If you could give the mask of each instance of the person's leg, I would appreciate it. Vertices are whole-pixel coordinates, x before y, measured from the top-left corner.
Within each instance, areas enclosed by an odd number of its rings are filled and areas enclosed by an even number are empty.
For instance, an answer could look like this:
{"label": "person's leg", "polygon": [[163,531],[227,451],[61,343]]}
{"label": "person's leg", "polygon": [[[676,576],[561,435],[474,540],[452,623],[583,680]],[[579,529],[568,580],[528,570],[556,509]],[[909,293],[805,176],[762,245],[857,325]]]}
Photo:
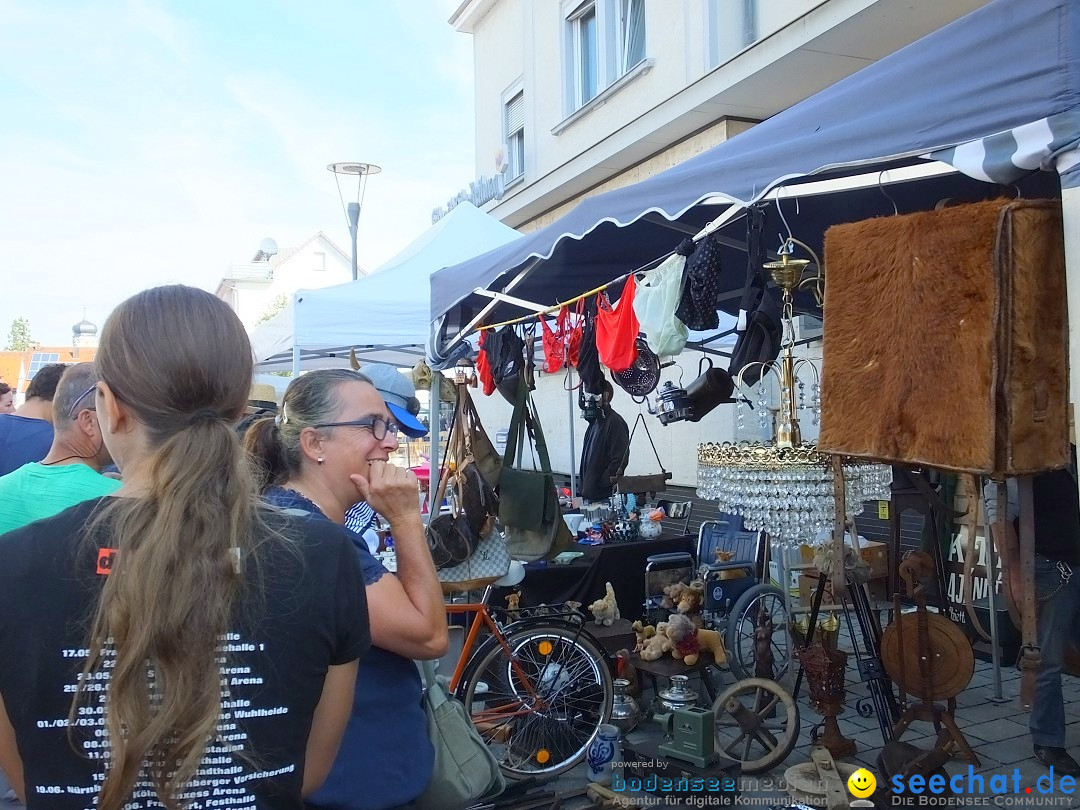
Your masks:
{"label": "person's leg", "polygon": [[1065,720],[1061,681],[1066,643],[1074,636],[1077,617],[1080,612],[1080,575],[1072,577],[1068,583],[1063,583],[1056,562],[1037,556],[1035,562],[1035,586],[1039,603],[1038,638],[1041,656],[1040,668],[1036,676],[1034,700],[1029,719],[1029,727],[1038,758],[1045,764],[1054,766],[1056,771],[1070,774],[1080,771],[1065,751]]}

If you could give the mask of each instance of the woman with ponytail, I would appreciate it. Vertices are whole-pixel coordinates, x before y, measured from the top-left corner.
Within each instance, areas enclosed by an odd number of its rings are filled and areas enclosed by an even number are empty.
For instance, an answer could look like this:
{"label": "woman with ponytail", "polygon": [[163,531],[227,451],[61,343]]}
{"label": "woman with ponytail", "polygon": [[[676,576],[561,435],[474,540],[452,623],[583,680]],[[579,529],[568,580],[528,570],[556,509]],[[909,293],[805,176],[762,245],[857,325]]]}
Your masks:
{"label": "woman with ponytail", "polygon": [[445,608],[440,584],[426,542],[419,508],[417,479],[411,472],[387,463],[398,446],[397,435],[407,422],[400,405],[394,369],[372,366],[378,389],[364,373],[346,369],[316,370],[291,381],[277,415],[252,424],[243,440],[258,468],[267,499],[278,506],[308,512],[314,520],[344,524],[346,511],[363,500],[390,523],[397,560],[396,575],[390,573],[370,554],[363,538],[353,534],[367,590],[372,639],[372,652],[360,663],[352,714],[336,761],[323,787],[307,800],[310,810],[385,810],[408,805],[424,792],[433,769],[434,755],[421,702],[421,681],[413,659],[437,659],[446,653],[448,642]]}
{"label": "woman with ponytail", "polygon": [[242,324],[224,302],[201,290],[174,285],[148,290],[120,304],[104,326],[96,361],[100,379],[93,397],[106,446],[122,472],[124,486],[112,496],[87,502],[0,538],[4,559],[0,577],[0,763],[30,810],[141,810],[145,808],[302,808],[302,797],[319,786],[332,764],[351,706],[357,660],[370,646],[363,586],[347,531],[263,506],[232,425],[243,413],[252,375],[252,352]]}

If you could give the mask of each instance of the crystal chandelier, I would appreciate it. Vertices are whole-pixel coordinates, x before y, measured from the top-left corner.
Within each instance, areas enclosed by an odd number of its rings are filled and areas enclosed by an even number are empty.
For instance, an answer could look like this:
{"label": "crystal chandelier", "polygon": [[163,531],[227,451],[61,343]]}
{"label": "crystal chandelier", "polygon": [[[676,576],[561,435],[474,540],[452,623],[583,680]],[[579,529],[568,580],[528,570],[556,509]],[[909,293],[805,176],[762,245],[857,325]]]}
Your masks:
{"label": "crystal chandelier", "polygon": [[[794,358],[792,294],[801,285],[820,278],[801,279],[808,260],[791,258],[791,242],[781,252],[781,260],[763,265],[783,292],[783,315],[784,335],[779,360],[762,366],[762,380],[772,374],[780,388],[779,409],[773,441],[762,443],[704,443],[698,447],[698,496],[717,501],[721,511],[742,516],[747,529],[767,532],[775,548],[794,548],[803,543],[814,542],[822,531],[833,527],[836,517],[836,488],[832,467],[833,456],[818,452],[814,444],[802,440],[797,411],[804,406],[798,371],[805,364],[817,371],[809,358]],[[847,521],[862,510],[864,501],[890,498],[891,467],[849,457],[840,458],[844,484],[844,510]],[[810,405],[815,425],[818,419],[819,391],[815,381]],[[759,406],[768,418],[763,385],[759,387]],[[796,400],[796,383],[800,392]]]}

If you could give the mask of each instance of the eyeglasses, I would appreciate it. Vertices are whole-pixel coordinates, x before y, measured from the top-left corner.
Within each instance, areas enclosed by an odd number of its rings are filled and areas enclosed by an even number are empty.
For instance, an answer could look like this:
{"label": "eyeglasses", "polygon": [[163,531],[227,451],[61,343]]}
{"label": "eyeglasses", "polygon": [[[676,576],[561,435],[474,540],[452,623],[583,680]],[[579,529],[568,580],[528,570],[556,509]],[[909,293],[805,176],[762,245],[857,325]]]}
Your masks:
{"label": "eyeglasses", "polygon": [[395,423],[376,416],[350,421],[327,423],[313,425],[314,428],[351,427],[368,428],[377,442],[384,440],[388,434],[396,438],[400,431],[400,427]]}
{"label": "eyeglasses", "polygon": [[[96,391],[97,382],[82,393],[72,404],[67,414],[69,420],[74,419],[78,411],[78,406],[87,396]],[[89,407],[85,410],[95,410],[97,408]]]}

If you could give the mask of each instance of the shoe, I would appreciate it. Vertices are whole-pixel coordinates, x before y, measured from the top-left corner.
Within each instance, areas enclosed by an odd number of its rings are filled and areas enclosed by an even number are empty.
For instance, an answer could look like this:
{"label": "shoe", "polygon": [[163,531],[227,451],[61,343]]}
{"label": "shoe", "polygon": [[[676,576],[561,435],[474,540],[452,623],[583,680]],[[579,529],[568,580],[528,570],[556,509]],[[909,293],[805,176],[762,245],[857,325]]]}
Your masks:
{"label": "shoe", "polygon": [[1055,774],[1067,775],[1076,778],[1080,778],[1080,765],[1064,748],[1035,746],[1034,751],[1036,758],[1044,765],[1054,770]]}

